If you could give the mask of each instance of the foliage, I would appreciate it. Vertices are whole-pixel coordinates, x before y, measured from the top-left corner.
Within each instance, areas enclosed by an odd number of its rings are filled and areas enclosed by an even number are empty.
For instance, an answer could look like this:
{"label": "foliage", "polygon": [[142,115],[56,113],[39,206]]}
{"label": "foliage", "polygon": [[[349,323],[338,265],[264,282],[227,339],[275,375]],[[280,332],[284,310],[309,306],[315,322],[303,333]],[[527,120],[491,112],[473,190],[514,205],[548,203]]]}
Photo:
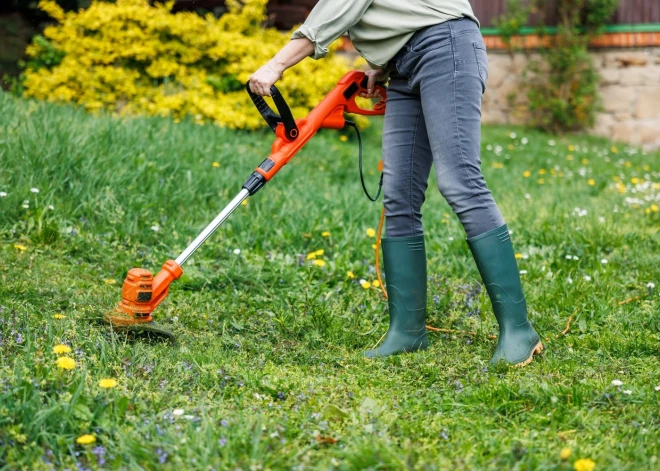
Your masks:
{"label": "foliage", "polygon": [[[539,51],[542,60],[530,60],[523,84],[529,103],[529,109],[534,125],[546,130],[557,133],[578,130],[592,126],[599,108],[598,91],[599,76],[588,51],[589,42],[592,37],[600,33],[618,5],[618,0],[559,0],[557,6],[559,22],[556,34],[546,36],[546,29],[542,22],[536,31],[544,41]],[[542,1],[534,0],[525,7],[519,0],[509,0],[509,13],[501,18],[498,23],[503,29],[505,43],[512,47],[512,38],[517,34],[516,27],[520,27],[527,22],[520,20],[532,11],[541,11]]]}
{"label": "foliage", "polygon": [[[24,95],[55,102],[73,102],[91,111],[108,110],[120,114],[145,114],[172,117],[177,120],[189,114],[198,122],[210,122],[232,128],[255,128],[262,125],[262,120],[244,90],[244,85],[251,74],[271,57],[288,41],[289,35],[261,26],[265,18],[265,0],[227,1],[229,11],[219,18],[209,14],[203,17],[191,12],[171,13],[172,3],[150,5],[147,0],[119,0],[116,4],[94,1],[88,9],[66,13],[52,0],[42,0],[39,6],[58,22],[35,39],[26,52],[31,57],[23,82]],[[343,58],[331,55],[321,62],[305,61],[286,73],[284,95],[289,99],[294,116],[304,116],[350,67]]]}
{"label": "foliage", "polygon": [[[559,138],[514,127],[484,127],[482,157],[484,173],[511,229],[533,322],[544,337],[545,353],[524,369],[488,368],[496,325],[460,225],[431,180],[423,213],[429,265],[429,325],[477,333],[432,333],[429,351],[369,362],[359,352],[376,344],[389,327],[385,304],[378,288],[362,289],[359,279],[374,281],[373,235],[381,209],[364,198],[357,173],[355,139],[343,143],[336,131],[323,130],[262,190],[234,213],[187,264],[154,317],[178,334],[178,345],[151,343],[111,332],[92,322],[119,300],[121,283],[128,267],[145,266],[155,272],[167,258],[175,257],[240,189],[240,185],[268,153],[273,136],[266,132],[235,132],[182,119],[92,117],[80,109],[0,96],[0,222],[0,463],[8,469],[298,470],[335,469],[439,470],[572,470],[577,460],[594,460],[598,471],[657,469],[660,451],[658,343],[660,339],[660,248],[657,231],[660,220],[660,155],[590,137]],[[48,216],[61,237],[48,245],[26,234],[25,214],[51,205]],[[378,120],[364,137],[366,169],[375,168],[381,151]],[[71,347],[72,370],[56,366],[58,343]],[[315,265],[306,255],[321,250],[325,266]],[[115,388],[103,389],[102,379],[116,379]]]}

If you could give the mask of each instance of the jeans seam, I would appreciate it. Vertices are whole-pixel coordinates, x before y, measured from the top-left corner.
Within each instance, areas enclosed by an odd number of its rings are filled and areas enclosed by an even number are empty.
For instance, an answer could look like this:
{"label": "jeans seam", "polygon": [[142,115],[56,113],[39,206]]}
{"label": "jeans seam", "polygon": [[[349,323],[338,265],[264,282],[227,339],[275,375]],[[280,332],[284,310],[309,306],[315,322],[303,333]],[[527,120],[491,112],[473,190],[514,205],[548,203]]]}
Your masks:
{"label": "jeans seam", "polygon": [[409,182],[409,199],[408,197],[410,212],[410,219],[412,227],[412,235],[416,237],[417,233],[415,225],[414,210],[413,191],[414,159],[417,134],[419,119],[421,115],[422,111],[422,106],[420,102],[414,124],[412,142],[410,158],[410,169],[409,173],[410,177]]}

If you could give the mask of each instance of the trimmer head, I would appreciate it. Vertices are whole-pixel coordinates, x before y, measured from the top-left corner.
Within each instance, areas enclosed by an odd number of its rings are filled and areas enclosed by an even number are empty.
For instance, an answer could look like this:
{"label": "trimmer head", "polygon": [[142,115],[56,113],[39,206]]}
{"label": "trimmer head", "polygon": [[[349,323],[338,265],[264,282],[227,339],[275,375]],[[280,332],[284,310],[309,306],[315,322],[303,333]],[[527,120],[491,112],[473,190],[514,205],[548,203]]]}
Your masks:
{"label": "trimmer head", "polygon": [[167,294],[170,283],[180,277],[183,272],[180,266],[174,260],[169,260],[164,264],[162,269],[155,277],[147,270],[139,268],[134,268],[129,271],[122,287],[122,300],[116,305],[114,309],[106,314],[106,320],[114,329],[135,332],[143,332],[175,339],[172,333],[154,323],[151,314]]}

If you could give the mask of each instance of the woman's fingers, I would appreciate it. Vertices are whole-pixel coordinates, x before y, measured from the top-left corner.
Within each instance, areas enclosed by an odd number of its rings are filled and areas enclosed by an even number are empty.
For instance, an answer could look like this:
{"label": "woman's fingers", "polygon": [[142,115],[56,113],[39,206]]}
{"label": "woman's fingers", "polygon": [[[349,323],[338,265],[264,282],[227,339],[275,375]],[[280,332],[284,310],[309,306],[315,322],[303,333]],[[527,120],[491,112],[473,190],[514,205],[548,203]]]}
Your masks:
{"label": "woman's fingers", "polygon": [[266,65],[258,69],[250,78],[250,88],[252,92],[261,96],[271,96],[270,90],[272,86],[279,80],[280,76],[272,68]]}
{"label": "woman's fingers", "polygon": [[377,71],[370,71],[370,73],[366,75],[368,76],[367,89],[368,98],[372,98],[375,86],[376,81],[376,77],[377,73],[372,73]]}

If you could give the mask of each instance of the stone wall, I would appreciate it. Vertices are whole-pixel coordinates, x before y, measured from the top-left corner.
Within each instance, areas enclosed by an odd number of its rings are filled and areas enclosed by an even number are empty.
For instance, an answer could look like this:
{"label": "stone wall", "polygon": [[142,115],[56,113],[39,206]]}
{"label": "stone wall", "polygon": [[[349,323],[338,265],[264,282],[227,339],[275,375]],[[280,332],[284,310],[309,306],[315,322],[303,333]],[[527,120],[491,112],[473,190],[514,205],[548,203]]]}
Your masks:
{"label": "stone wall", "polygon": [[[649,148],[660,148],[660,46],[647,48],[603,49],[594,51],[593,56],[601,76],[600,93],[603,110],[598,114],[596,124],[590,133]],[[520,53],[513,56],[504,51],[490,50],[488,55],[489,61],[489,77],[483,103],[483,114],[482,119],[484,123],[504,123],[525,124],[526,100],[524,93],[520,93],[520,78],[527,61],[527,55]],[[516,100],[512,103],[508,96],[516,94]]]}

